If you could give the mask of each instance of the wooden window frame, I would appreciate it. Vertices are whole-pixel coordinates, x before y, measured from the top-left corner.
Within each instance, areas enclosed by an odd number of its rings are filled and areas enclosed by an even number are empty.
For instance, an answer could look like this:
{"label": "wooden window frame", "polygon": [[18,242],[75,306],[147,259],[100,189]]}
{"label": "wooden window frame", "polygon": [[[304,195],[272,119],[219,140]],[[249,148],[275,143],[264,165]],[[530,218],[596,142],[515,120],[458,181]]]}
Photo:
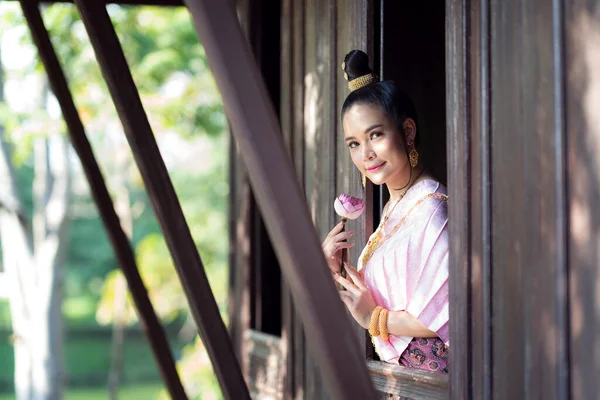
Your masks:
{"label": "wooden window frame", "polygon": [[[450,383],[451,375],[413,369],[380,361],[374,359],[374,351],[368,333],[365,333],[365,356],[368,370],[371,376],[373,384],[378,392],[408,398],[448,399],[450,395]],[[379,74],[385,79],[386,75],[383,62],[384,40],[382,28],[384,24],[385,0],[374,1],[374,17],[379,19],[375,25],[380,27],[375,32],[368,46],[372,59],[376,61],[374,67],[379,70]],[[450,89],[446,83],[446,91],[445,100],[446,104],[447,148],[447,159],[446,163],[449,195],[453,198],[464,198],[464,194],[456,195],[457,190],[451,191],[460,169],[451,164],[451,153],[456,152],[456,147],[452,145],[457,139],[451,136],[457,132],[450,129],[450,110],[452,106],[449,102],[450,98]],[[386,200],[386,194],[378,187],[372,187],[367,211],[373,216],[372,221],[367,222],[366,232],[368,236],[372,233],[379,220],[381,212]],[[452,20],[446,27],[446,53],[448,57],[449,45],[448,39],[449,31],[455,28]],[[452,231],[453,214],[454,210],[449,209],[449,216],[451,220],[448,225]],[[446,0],[446,16],[448,16],[452,0]],[[448,59],[446,59],[446,79],[452,79],[448,70]],[[455,25],[460,25],[464,21],[460,18]],[[455,323],[451,314],[451,326]],[[465,186],[460,186],[458,190],[462,190]],[[454,220],[460,220],[456,216]]]}

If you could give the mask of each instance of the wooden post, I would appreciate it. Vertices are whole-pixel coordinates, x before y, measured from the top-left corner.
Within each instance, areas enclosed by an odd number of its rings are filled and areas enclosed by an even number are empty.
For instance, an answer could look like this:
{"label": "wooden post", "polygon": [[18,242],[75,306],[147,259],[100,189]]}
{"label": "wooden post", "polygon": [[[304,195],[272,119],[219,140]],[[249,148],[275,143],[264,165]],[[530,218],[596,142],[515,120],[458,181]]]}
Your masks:
{"label": "wooden post", "polygon": [[249,393],[245,383],[226,328],[221,318],[218,307],[208,282],[203,265],[192,238],[174,189],[144,110],[137,90],[117,36],[104,4],[91,1],[75,0],[123,126],[131,149],[149,195],[150,200],[171,254],[193,315],[206,348],[225,397],[231,399],[250,399]]}
{"label": "wooden post", "polygon": [[249,177],[271,237],[274,241],[283,274],[289,286],[302,319],[316,359],[321,366],[331,398],[375,398],[375,392],[366,369],[365,360],[335,288],[303,196],[289,157],[286,153],[276,117],[259,72],[230,2],[206,0],[188,0],[186,3],[192,15],[198,32],[208,56],[208,60],[226,106],[228,117],[249,173]]}
{"label": "wooden post", "polygon": [[143,329],[148,338],[159,367],[161,375],[170,394],[173,399],[188,399],[179,378],[167,340],[166,335],[155,313],[139,273],[132,248],[122,228],[117,216],[100,170],[94,156],[69,90],[65,76],[51,43],[48,33],[45,27],[36,1],[21,0],[21,5],[28,24],[49,78],[52,89],[60,105],[68,130],[71,142],[80,159],[93,196],[106,229],[120,266],[127,280],[138,314]]}

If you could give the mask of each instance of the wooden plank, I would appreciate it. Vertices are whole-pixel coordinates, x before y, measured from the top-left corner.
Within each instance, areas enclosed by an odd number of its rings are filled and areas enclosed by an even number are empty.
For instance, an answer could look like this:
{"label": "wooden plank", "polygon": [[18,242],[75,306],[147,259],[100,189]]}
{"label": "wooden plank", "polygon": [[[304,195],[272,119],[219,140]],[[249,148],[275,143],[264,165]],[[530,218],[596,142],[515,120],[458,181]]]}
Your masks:
{"label": "wooden plank", "polygon": [[[98,3],[79,0],[76,3],[95,52],[114,103],[124,128],[126,136],[143,179],[153,207],[171,254],[185,293],[190,305],[191,312],[194,317],[224,394],[227,398],[242,399],[250,397],[246,386],[229,337],[208,282],[201,260],[194,243],[147,118],[116,34],[104,5]],[[235,24],[240,29],[236,19]]]}
{"label": "wooden plank", "polygon": [[563,58],[565,65],[562,74],[566,91],[565,105],[566,115],[566,143],[568,150],[567,176],[569,184],[568,199],[569,203],[568,248],[569,273],[570,331],[570,395],[577,400],[597,398],[600,387],[600,358],[597,351],[600,346],[600,315],[597,308],[600,303],[600,292],[598,285],[600,278],[600,124],[598,117],[598,99],[600,95],[600,63],[597,55],[600,44],[600,17],[597,1],[574,0],[570,1],[553,2],[554,8],[564,9],[563,29],[565,52]]}
{"label": "wooden plank", "polygon": [[[253,271],[252,254],[252,218],[254,211],[254,204],[245,166],[241,157],[238,144],[230,128],[230,137],[231,147],[230,156],[231,160],[230,177],[231,198],[230,223],[230,274],[231,288],[228,301],[230,312],[229,316],[230,320],[229,329],[236,354],[241,366],[243,375],[248,382],[250,360],[244,337],[245,333],[250,329],[252,322],[253,297],[251,292]],[[240,23],[246,35],[249,36],[250,22],[247,0],[237,0],[236,5]]]}
{"label": "wooden plank", "polygon": [[556,14],[561,12],[549,2],[539,1],[526,2],[491,2],[491,113],[492,117],[491,134],[492,207],[493,310],[494,320],[492,368],[494,398],[537,398],[552,399],[567,398],[568,356],[565,343],[566,338],[564,276],[566,269],[564,228],[566,220],[564,193],[566,186],[561,166],[564,153],[560,100],[562,96],[561,79],[554,79],[559,67],[555,62],[564,56],[555,42],[562,34],[555,34]]}
{"label": "wooden plank", "polygon": [[[334,85],[332,81],[332,71],[337,63],[331,58],[332,34],[335,28],[332,18],[333,0],[324,1],[309,0],[305,1],[304,69],[304,119],[305,123],[304,136],[305,153],[304,160],[305,182],[305,193],[313,221],[321,242],[337,221],[333,205],[335,197],[335,136],[334,136],[337,111],[332,99]],[[306,357],[306,398],[315,399],[326,398],[321,371],[314,357]],[[334,71],[339,74],[339,66]]]}
{"label": "wooden plank", "polygon": [[388,394],[387,399],[390,395],[408,399],[415,399],[444,400],[449,398],[449,389],[448,391],[449,378],[447,374],[443,374],[419,370],[409,369],[404,367],[371,360],[368,363],[368,369],[375,387],[379,392]]}
{"label": "wooden plank", "polygon": [[126,279],[144,332],[147,337],[166,387],[173,399],[187,399],[186,395],[178,375],[165,332],[154,310],[138,269],[133,251],[116,213],[105,183],[71,95],[65,75],[52,45],[36,2],[24,0],[21,5],[34,41],[38,49],[40,58],[48,75],[52,90],[58,101],[66,124],[71,142],[80,160],[93,197],[113,248],[119,265]]}
{"label": "wooden plank", "polygon": [[[293,161],[300,184],[304,191],[305,184],[304,156],[305,152],[304,129],[304,83],[305,65],[304,60],[305,54],[304,50],[305,42],[305,0],[293,0],[292,24],[291,28],[292,34],[292,98],[293,109],[292,114],[293,122]],[[306,399],[306,344],[305,333],[301,318],[297,311],[298,307],[294,306],[294,317],[293,328],[294,332],[293,353],[294,399]]]}
{"label": "wooden plank", "polygon": [[252,271],[250,238],[251,194],[250,187],[245,170],[237,145],[233,137],[230,138],[230,179],[231,195],[229,216],[230,250],[229,256],[230,264],[228,307],[229,321],[229,330],[233,345],[244,374],[247,372],[247,353],[244,348],[243,335],[246,330],[250,329],[251,310],[250,287],[250,276]]}
{"label": "wooden plank", "polygon": [[[294,153],[293,126],[293,115],[294,111],[293,96],[293,47],[292,15],[294,11],[293,0],[282,0],[281,29],[281,89],[280,120],[283,137],[288,154],[293,158]],[[290,400],[294,398],[295,389],[294,374],[294,362],[295,354],[294,350],[295,334],[294,330],[295,314],[290,291],[288,286],[282,277],[282,331],[281,342],[283,383],[282,392],[283,399]]]}
{"label": "wooden plank", "polygon": [[[336,119],[340,122],[341,110],[344,101],[349,93],[347,82],[343,76],[341,65],[346,54],[354,49],[360,49],[368,53],[372,60],[376,60],[372,51],[371,37],[374,33],[372,21],[367,19],[372,11],[373,0],[337,0],[335,40],[336,46],[336,54],[334,63],[336,102]],[[334,146],[335,144],[336,162],[335,179],[336,195],[343,193],[363,197],[365,190],[362,186],[361,175],[351,160],[349,151],[343,139],[343,128],[341,123],[336,123]],[[355,236],[355,246],[349,250],[349,260],[352,265],[356,266],[360,252],[366,244],[369,235],[372,230],[372,226],[367,226],[367,222],[372,222],[369,216],[354,224]],[[367,354],[367,349],[370,344],[366,337],[365,330],[349,316],[353,327],[354,333],[360,345],[360,351],[364,359]],[[366,192],[372,191],[372,186],[369,182]]]}
{"label": "wooden plank", "polygon": [[468,136],[470,142],[469,157],[462,156],[470,171],[470,183],[468,187],[470,224],[470,286],[470,336],[473,340],[470,349],[472,393],[472,398],[489,399],[492,395],[492,364],[491,287],[491,211],[490,152],[490,107],[489,34],[490,28],[488,0],[471,1],[468,17],[470,21],[468,34],[470,89],[468,110],[470,117]]}
{"label": "wooden plank", "polygon": [[283,387],[283,372],[281,367],[283,362],[281,342],[281,338],[253,330],[249,330],[245,332],[244,338],[250,357],[248,378],[250,391],[253,399],[257,400],[260,399],[279,399],[283,398],[282,385]]}
{"label": "wooden plank", "polygon": [[[257,198],[271,236],[275,241],[277,253],[285,276],[304,324],[315,357],[321,365],[330,396],[340,398],[358,397],[369,398],[375,395],[354,337],[348,334],[349,326],[331,278],[314,228],[289,158],[285,152],[274,111],[266,93],[265,88],[236,19],[234,11],[228,3],[196,0],[186,1],[207,53],[210,64],[225,103],[232,126],[241,148]],[[338,365],[346,366],[343,370]]]}
{"label": "wooden plank", "polygon": [[[503,328],[498,338],[494,335],[492,379],[494,388],[498,391],[495,398],[524,398],[526,363],[522,360],[528,356],[529,337],[526,331],[526,318],[529,297],[525,287],[526,273],[522,268],[525,264],[524,256],[526,251],[520,243],[529,245],[529,238],[524,237],[522,221],[532,222],[529,217],[522,218],[526,205],[524,195],[526,180],[524,174],[524,152],[522,134],[523,130],[514,119],[522,122],[521,109],[525,107],[520,87],[532,88],[522,79],[522,48],[520,41],[522,31],[521,9],[513,0],[492,7],[491,54],[491,64],[498,63],[491,71],[491,88],[493,96],[491,110],[493,114],[492,132],[503,136],[492,141],[492,158],[495,162],[492,166],[493,196],[493,212],[494,238],[492,252],[494,266],[502,266],[492,271],[494,289],[493,308],[496,326]],[[501,232],[512,232],[509,237]],[[510,115],[510,120],[505,119]]]}
{"label": "wooden plank", "polygon": [[469,194],[470,182],[469,144],[470,126],[468,119],[469,79],[468,71],[469,59],[469,50],[467,46],[469,9],[467,0],[446,0],[447,23],[446,42],[447,122],[448,192],[451,199],[448,203],[449,221],[450,251],[450,264],[452,271],[449,277],[450,305],[450,339],[451,345],[450,396],[454,399],[471,399],[471,360],[470,353],[472,346],[477,346],[480,342],[471,337],[470,319],[470,223],[470,198]]}

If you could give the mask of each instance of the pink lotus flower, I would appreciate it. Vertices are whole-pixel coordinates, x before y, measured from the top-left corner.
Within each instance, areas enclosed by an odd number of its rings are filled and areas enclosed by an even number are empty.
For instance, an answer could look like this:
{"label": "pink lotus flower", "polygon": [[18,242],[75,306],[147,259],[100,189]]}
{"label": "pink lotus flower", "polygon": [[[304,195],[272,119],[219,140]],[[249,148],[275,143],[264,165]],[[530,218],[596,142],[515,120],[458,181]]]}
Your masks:
{"label": "pink lotus flower", "polygon": [[344,218],[351,219],[355,219],[359,217],[363,212],[365,208],[362,200],[358,198],[345,194],[341,194],[334,200],[334,208],[337,214]]}

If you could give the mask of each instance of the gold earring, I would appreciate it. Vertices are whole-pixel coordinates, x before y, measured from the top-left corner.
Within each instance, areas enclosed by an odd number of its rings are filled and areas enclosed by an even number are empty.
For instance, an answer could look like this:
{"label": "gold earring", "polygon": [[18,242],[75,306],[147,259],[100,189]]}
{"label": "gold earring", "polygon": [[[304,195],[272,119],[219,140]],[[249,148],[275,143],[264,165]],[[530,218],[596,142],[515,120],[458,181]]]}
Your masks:
{"label": "gold earring", "polygon": [[366,186],[366,177],[363,173],[362,178],[362,185],[364,189]]}
{"label": "gold earring", "polygon": [[414,168],[418,165],[419,155],[414,145],[414,141],[410,139],[408,139],[407,144],[411,149],[409,153],[409,160],[412,168]]}
{"label": "gold earring", "polygon": [[413,147],[409,154],[409,158],[411,166],[414,168],[418,165],[419,155],[415,148]]}

